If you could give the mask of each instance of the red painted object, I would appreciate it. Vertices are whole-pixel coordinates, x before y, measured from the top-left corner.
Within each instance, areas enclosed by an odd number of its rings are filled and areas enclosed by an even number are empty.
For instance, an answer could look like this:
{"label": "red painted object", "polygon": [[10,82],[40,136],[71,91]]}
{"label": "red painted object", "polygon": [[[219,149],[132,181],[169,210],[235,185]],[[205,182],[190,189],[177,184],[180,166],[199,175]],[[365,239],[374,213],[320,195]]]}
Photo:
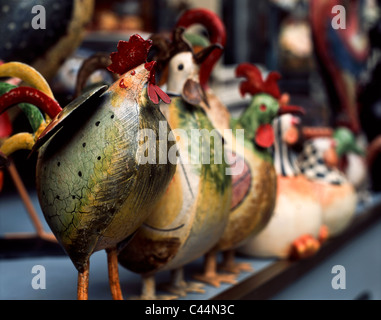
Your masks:
{"label": "red painted object", "polygon": [[274,131],[271,124],[262,124],[264,125],[260,125],[256,133],[256,137],[255,140],[257,144],[258,145],[263,148],[269,148],[273,145],[275,140],[275,136]]}
{"label": "red painted object", "polygon": [[54,100],[42,92],[33,88],[27,87],[19,87],[9,91],[0,97],[0,114],[13,105],[16,105],[20,103],[29,103],[35,105],[44,105],[44,111],[49,117],[53,118],[60,113],[62,109],[58,103],[58,102]]}
{"label": "red painted object", "polygon": [[141,36],[137,35],[132,35],[129,41],[119,41],[117,48],[117,52],[113,52],[111,55],[112,64],[108,68],[109,71],[122,75],[128,71],[133,69],[146,62],[147,54],[150,49],[152,45],[152,41],[150,40],[145,41]]}
{"label": "red painted object", "polygon": [[271,72],[268,76],[264,81],[260,70],[249,63],[243,63],[238,66],[236,73],[236,77],[246,77],[247,81],[242,82],[240,86],[240,92],[243,97],[247,92],[251,95],[255,95],[259,93],[264,93],[268,94],[272,96],[276,99],[280,99],[281,95],[277,82],[281,77],[279,73],[275,72]]}

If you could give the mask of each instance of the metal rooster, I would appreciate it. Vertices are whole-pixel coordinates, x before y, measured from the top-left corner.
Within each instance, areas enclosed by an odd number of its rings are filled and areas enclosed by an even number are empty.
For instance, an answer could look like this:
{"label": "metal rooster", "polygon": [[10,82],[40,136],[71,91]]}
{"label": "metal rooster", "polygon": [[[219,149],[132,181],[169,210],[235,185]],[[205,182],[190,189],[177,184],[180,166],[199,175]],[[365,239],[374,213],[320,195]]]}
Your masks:
{"label": "metal rooster", "polygon": [[[155,150],[159,155],[161,145],[168,147],[175,145],[165,137],[162,144],[155,139],[141,140],[147,130],[151,130],[159,138],[159,123],[166,120],[157,107],[159,96],[168,102],[168,98],[155,84],[155,62],[147,63],[147,56],[152,44],[149,40],[145,41],[138,35],[133,35],[129,41],[119,41],[118,51],[111,55],[112,64],[108,68],[121,75],[120,79],[109,87],[103,86],[87,91],[63,109],[41,134],[33,147],[39,150],[37,165],[37,189],[40,203],[46,220],[78,271],[78,299],[88,299],[89,266],[90,256],[97,251],[106,249],[108,256],[109,280],[113,299],[123,299],[119,283],[116,249],[117,244],[129,238],[150,214],[151,208],[162,196],[175,171],[176,166],[168,162],[164,164],[152,164],[142,161],[147,150]],[[8,102],[8,106],[14,102],[10,91],[7,97],[0,97]],[[41,109],[45,111],[45,104],[34,101]]]}

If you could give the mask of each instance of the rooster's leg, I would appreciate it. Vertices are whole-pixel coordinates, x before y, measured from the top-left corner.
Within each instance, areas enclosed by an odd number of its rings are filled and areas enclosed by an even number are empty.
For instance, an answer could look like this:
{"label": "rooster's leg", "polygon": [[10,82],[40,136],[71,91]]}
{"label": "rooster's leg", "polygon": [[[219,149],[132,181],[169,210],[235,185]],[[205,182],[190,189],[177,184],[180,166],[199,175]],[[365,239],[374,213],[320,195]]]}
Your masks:
{"label": "rooster's leg", "polygon": [[88,300],[88,296],[89,278],[89,260],[85,266],[85,269],[81,272],[78,273],[77,296],[77,299],[80,300]]}
{"label": "rooster's leg", "polygon": [[174,300],[178,298],[178,296],[172,295],[156,295],[156,286],[155,279],[154,275],[143,275],[142,278],[142,295],[137,297],[131,297],[130,300]]}
{"label": "rooster's leg", "polygon": [[200,275],[195,275],[194,278],[201,282],[207,283],[213,286],[218,287],[223,283],[236,284],[236,276],[227,274],[218,274],[216,270],[217,270],[217,252],[211,251],[205,255],[204,268],[204,273]]}
{"label": "rooster's leg", "polygon": [[219,268],[223,271],[235,274],[238,274],[243,271],[245,272],[249,272],[253,271],[253,269],[250,263],[236,263],[235,260],[235,250],[231,249],[233,250],[228,250],[224,252],[223,253],[223,261],[219,266]]}
{"label": "rooster's leg", "polygon": [[116,248],[106,249],[107,255],[108,269],[109,279],[109,283],[113,300],[123,300],[123,298],[120,286],[118,267],[117,250]]}
{"label": "rooster's leg", "polygon": [[205,290],[203,289],[204,285],[200,283],[190,282],[186,282],[184,276],[184,269],[182,268],[177,268],[177,269],[171,271],[171,282],[162,286],[161,287],[162,290],[167,291],[176,295],[184,297],[190,292],[195,293],[205,293]]}

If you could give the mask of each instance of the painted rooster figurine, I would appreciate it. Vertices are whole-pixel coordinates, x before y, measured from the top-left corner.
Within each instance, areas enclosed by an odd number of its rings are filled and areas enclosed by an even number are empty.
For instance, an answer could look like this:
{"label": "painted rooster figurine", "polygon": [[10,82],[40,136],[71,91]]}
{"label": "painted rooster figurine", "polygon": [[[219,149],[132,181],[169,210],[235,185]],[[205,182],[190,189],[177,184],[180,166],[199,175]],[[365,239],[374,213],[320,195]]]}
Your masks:
{"label": "painted rooster figurine", "polygon": [[[357,140],[361,141],[363,132],[367,133],[374,128],[374,121],[378,115],[364,106],[364,99],[369,99],[370,95],[363,96],[364,92],[361,93],[361,80],[364,76],[371,52],[370,42],[364,28],[361,16],[364,2],[360,0],[312,0],[310,4],[310,18],[315,51],[320,73],[324,81],[330,104],[332,120],[331,127],[345,126],[355,134]],[[377,182],[377,175],[372,174],[373,170],[366,161],[365,157],[361,157],[351,153],[348,157],[348,167],[352,177],[350,177],[352,183],[361,188],[366,188],[369,173],[373,182]],[[340,13],[332,10],[337,6],[341,6]],[[373,145],[370,150],[381,150],[377,146]],[[338,22],[342,24],[336,28],[333,23]],[[369,144],[373,141],[368,136]],[[362,145],[365,149],[365,140]],[[352,180],[353,176],[357,181]]]}
{"label": "painted rooster figurine", "polygon": [[[241,245],[249,238],[260,232],[266,225],[272,214],[275,205],[276,187],[276,176],[272,161],[271,150],[273,133],[271,127],[271,122],[278,112],[296,111],[300,109],[283,106],[281,111],[279,101],[280,95],[276,82],[279,78],[279,74],[271,73],[265,82],[260,72],[253,64],[243,64],[238,67],[236,72],[238,77],[245,77],[246,81],[241,84],[241,95],[249,93],[253,95],[253,100],[242,117],[236,121],[232,120],[227,108],[215,94],[208,84],[208,80],[215,64],[222,55],[222,51],[215,51],[201,67],[200,81],[206,93],[209,104],[205,111],[212,123],[221,133],[224,137],[226,149],[234,154],[235,162],[232,169],[233,193],[228,224],[223,235],[216,246],[206,255],[204,274],[196,276],[196,279],[217,286],[222,282],[235,283],[235,276],[217,273],[216,253],[223,251],[223,261],[219,268],[226,272],[237,274],[241,271],[250,271],[252,265],[234,262],[235,249]],[[224,24],[216,14],[206,9],[193,9],[185,12],[178,21],[177,26],[189,27],[195,24],[200,24],[208,31],[209,39],[204,39],[199,35],[188,33],[187,38],[193,44],[194,48],[201,48],[205,42],[217,43],[224,46],[226,42],[226,32]],[[263,99],[257,92],[272,92],[276,98]],[[238,130],[244,130],[244,135],[240,141],[237,136]],[[233,129],[234,135],[227,134],[229,129]]]}
{"label": "painted rooster figurine", "polygon": [[[214,66],[222,55],[222,50],[216,50],[200,67],[200,82],[207,96],[208,106],[205,111],[213,125],[220,133],[224,137],[226,154],[231,154],[232,166],[233,194],[230,209],[228,224],[222,236],[214,248],[205,255],[204,273],[195,276],[196,280],[219,286],[221,282],[234,283],[236,276],[223,273],[217,273],[217,252],[224,251],[224,259],[220,267],[224,271],[237,274],[241,271],[251,271],[250,264],[239,264],[234,262],[235,249],[248,237],[259,231],[270,218],[275,202],[276,179],[271,160],[267,163],[266,157],[258,156],[257,150],[248,136],[254,134],[258,128],[254,125],[248,126],[251,117],[252,122],[259,125],[259,122],[255,119],[256,111],[253,105],[253,112],[246,112],[246,122],[244,126],[239,123],[232,123],[230,114],[227,108],[218,98],[207,83]],[[226,42],[226,30],[220,18],[214,13],[205,9],[193,9],[185,12],[178,21],[177,26],[189,27],[195,24],[200,24],[205,27],[211,39],[205,39],[199,35],[189,33],[185,36],[192,44],[195,50],[201,50],[205,43],[214,43],[224,46]],[[244,64],[239,67],[238,72],[240,76],[248,76],[253,66]],[[262,113],[270,113],[268,119],[271,124],[271,113],[277,114],[277,107]],[[237,129],[244,130],[245,134],[237,138]],[[241,94],[246,94],[248,90],[243,90]],[[267,147],[265,147],[263,153],[267,153]],[[241,143],[237,142],[241,138]]]}
{"label": "painted rooster figurine", "polygon": [[[304,112],[299,107],[280,104],[281,96],[277,83],[280,77],[279,73],[271,72],[265,80],[257,67],[251,64],[243,63],[236,70],[237,77],[243,77],[247,79],[241,83],[240,90],[242,95],[251,94],[252,98],[249,106],[239,119],[231,121],[231,127],[236,134],[240,130],[244,130],[244,137],[242,141],[237,139],[236,143],[241,144],[245,151],[241,155],[246,159],[242,176],[238,175],[233,176],[233,199],[229,219],[229,223],[215,249],[225,253],[222,270],[236,273],[240,270],[247,270],[247,265],[234,264],[234,250],[241,246],[262,231],[271,219],[275,205],[277,188],[277,180],[271,151],[275,140],[275,134],[271,124],[274,118],[278,115],[293,112]],[[208,274],[212,273],[206,268],[203,280],[202,276],[199,280],[208,281]]]}
{"label": "painted rooster figurine", "polygon": [[[168,69],[167,91],[173,96],[170,106],[162,105],[161,109],[174,132],[178,144],[180,161],[175,175],[165,195],[131,241],[119,254],[119,261],[121,265],[143,276],[143,290],[142,299],[156,299],[154,276],[159,271],[172,270],[171,284],[165,288],[176,295],[184,295],[188,292],[202,290],[199,285],[184,281],[183,266],[201,257],[215,245],[225,229],[229,212],[231,197],[231,177],[226,174],[227,165],[224,160],[224,150],[221,136],[214,129],[201,106],[207,100],[199,83],[199,66],[217,47],[213,45],[196,54],[183,37],[184,29],[179,28],[174,31],[172,40],[168,41],[160,35],[154,36],[154,43],[157,47],[162,66]],[[200,132],[202,142],[200,146],[200,137],[191,132]],[[209,144],[209,148],[205,148],[205,143]],[[161,298],[173,298],[169,296]]]}
{"label": "painted rooster figurine", "polygon": [[298,164],[302,172],[313,184],[314,189],[320,201],[322,207],[323,223],[327,226],[328,230],[329,236],[337,236],[345,230],[353,219],[357,205],[357,194],[353,186],[348,180],[344,173],[339,170],[340,159],[351,150],[361,154],[361,150],[354,144],[354,137],[350,140],[351,134],[350,130],[343,128],[339,128],[335,132],[321,128],[305,128],[304,133],[308,139],[305,143],[303,149],[298,158]]}
{"label": "painted rooster figurine", "polygon": [[326,230],[322,228],[322,211],[319,199],[316,195],[313,189],[313,185],[305,176],[301,174],[297,164],[295,154],[290,147],[299,141],[298,125],[301,119],[288,114],[276,118],[273,122],[275,136],[274,163],[278,178],[277,181],[277,195],[276,204],[273,215],[270,221],[263,231],[256,236],[247,241],[245,245],[240,248],[240,252],[252,256],[286,258],[290,257],[297,258],[305,258],[315,253],[320,247],[320,238],[326,237]]}
{"label": "painted rooster figurine", "polygon": [[[108,255],[109,278],[113,299],[123,299],[119,283],[116,249],[117,244],[129,238],[146,219],[152,207],[159,200],[173,176],[176,166],[170,163],[162,164],[152,164],[142,161],[148,149],[160,152],[156,139],[149,139],[143,144],[140,135],[150,129],[159,138],[159,123],[165,119],[156,105],[159,101],[159,95],[168,102],[168,98],[155,84],[155,62],[146,63],[147,56],[151,46],[151,41],[146,41],[137,35],[133,35],[128,42],[120,40],[117,51],[111,55],[112,63],[109,68],[114,72],[121,75],[121,79],[109,87],[105,86],[99,87],[86,92],[63,109],[46,128],[34,145],[34,150],[39,149],[37,168],[37,189],[40,203],[46,220],[78,271],[78,299],[88,299],[89,266],[90,256],[95,252],[106,248]],[[7,96],[3,95],[1,100],[13,104],[11,91]],[[164,146],[171,147],[175,145],[164,137]],[[34,101],[44,111],[45,104]]]}

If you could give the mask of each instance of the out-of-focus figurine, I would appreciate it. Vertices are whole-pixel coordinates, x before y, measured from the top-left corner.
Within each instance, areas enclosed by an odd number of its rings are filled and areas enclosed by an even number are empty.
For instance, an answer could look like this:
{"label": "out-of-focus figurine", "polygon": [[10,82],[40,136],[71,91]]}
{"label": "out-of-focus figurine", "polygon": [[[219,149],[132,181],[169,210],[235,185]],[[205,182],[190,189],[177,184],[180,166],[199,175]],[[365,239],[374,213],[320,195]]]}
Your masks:
{"label": "out-of-focus figurine", "polygon": [[[0,166],[7,169],[11,178],[17,189],[36,231],[37,236],[42,239],[55,242],[56,240],[53,234],[45,232],[42,224],[22,180],[14,163],[9,156],[16,150],[24,148],[31,149],[38,136],[46,126],[46,122],[39,109],[30,104],[20,103],[18,106],[28,118],[33,134],[29,133],[19,133],[12,135],[13,130],[11,120],[6,112],[0,115],[0,151],[2,160]],[[51,97],[54,97],[48,85],[45,80],[36,70],[25,64],[16,62],[11,62],[0,65],[0,77],[16,77],[41,90]],[[18,88],[14,85],[4,82],[0,84],[0,96],[12,90],[23,90],[23,88]],[[25,238],[25,234],[7,234],[7,239],[20,237]],[[60,107],[56,107],[56,112],[61,111]]]}
{"label": "out-of-focus figurine", "polygon": [[[336,236],[343,232],[350,224],[354,216],[356,210],[358,197],[356,191],[343,172],[339,170],[340,161],[350,150],[361,154],[361,150],[355,145],[354,136],[352,140],[348,135],[350,133],[349,129],[341,128],[337,129],[335,133],[329,134],[329,130],[320,131],[318,128],[308,130],[308,139],[305,143],[303,149],[298,158],[298,164],[302,173],[311,181],[322,206],[323,223],[328,229],[329,236]],[[324,132],[328,132],[327,136]]]}
{"label": "out-of-focus figurine", "polygon": [[0,48],[0,59],[6,62],[13,61],[18,61],[26,63],[37,69],[45,78],[49,80],[53,77],[64,60],[80,45],[85,33],[85,28],[90,21],[92,17],[94,5],[94,0],[67,0],[63,1],[45,0],[0,0],[0,28],[2,31],[2,44]]}
{"label": "out-of-focus figurine", "polygon": [[[213,124],[224,136],[226,150],[233,153],[234,162],[232,171],[233,185],[233,194],[228,224],[223,235],[216,246],[206,255],[205,260],[204,274],[195,276],[197,280],[209,283],[215,286],[219,286],[221,282],[234,282],[235,276],[224,274],[217,274],[216,253],[223,251],[223,261],[219,268],[225,271],[236,274],[242,271],[251,271],[251,264],[235,263],[234,258],[236,248],[243,244],[245,240],[257,234],[265,227],[271,216],[275,205],[276,189],[276,176],[272,161],[271,149],[272,145],[271,138],[271,122],[278,112],[294,111],[298,108],[280,107],[278,100],[281,96],[276,82],[279,78],[279,74],[271,73],[266,81],[263,80],[261,73],[256,67],[250,64],[241,64],[237,70],[237,76],[246,77],[246,81],[241,84],[241,95],[249,93],[253,95],[252,102],[239,120],[232,120],[228,110],[215,94],[208,84],[211,71],[223,52],[217,52],[200,68],[204,71],[200,80],[205,90],[209,104],[205,111]],[[224,46],[226,42],[226,31],[221,19],[213,12],[203,9],[193,9],[185,12],[178,21],[177,26],[190,27],[195,24],[202,25],[210,36],[207,40],[203,36],[188,32],[186,36],[197,51],[208,43],[218,43]],[[245,131],[239,143],[236,134],[240,128]],[[227,129],[233,129],[233,136],[229,135]],[[261,93],[270,93],[266,99]]]}
{"label": "out-of-focus figurine", "polygon": [[288,12],[287,16],[283,18],[279,27],[279,67],[283,71],[290,71],[295,73],[306,72],[310,72],[314,65],[313,54],[313,47],[311,33],[311,26],[308,19],[308,5],[305,0],[297,0],[293,6],[288,8],[283,7],[283,9],[279,15],[283,16],[286,9]]}
{"label": "out-of-focus figurine", "polygon": [[[183,266],[201,257],[213,247],[220,238],[227,224],[231,198],[231,177],[226,174],[227,165],[224,158],[223,138],[214,128],[203,109],[200,105],[208,102],[199,81],[200,65],[219,47],[214,44],[195,54],[190,45],[183,37],[184,28],[177,28],[173,33],[172,40],[168,40],[159,35],[152,36],[158,50],[157,55],[162,65],[167,71],[167,93],[173,96],[171,105],[160,108],[174,131],[179,149],[179,164],[174,178],[164,196],[132,240],[119,254],[120,264],[136,273],[142,274],[143,286],[142,299],[156,299],[154,274],[163,270],[172,270],[171,284],[165,288],[176,295],[184,295],[190,291],[202,291],[200,284],[188,283],[184,279]],[[202,137],[195,135],[191,132],[199,132]],[[173,298],[169,296],[160,298]]]}
{"label": "out-of-focus figurine", "polygon": [[[243,176],[233,176],[233,198],[229,219],[229,223],[223,235],[215,248],[216,251],[225,251],[225,257],[222,270],[237,273],[242,266],[234,264],[234,253],[235,249],[261,232],[270,220],[274,209],[277,191],[277,177],[274,169],[271,149],[275,141],[275,134],[271,124],[274,118],[280,114],[292,112],[302,112],[301,108],[280,104],[281,96],[277,83],[280,77],[279,73],[273,72],[264,80],[260,71],[256,66],[243,62],[236,70],[237,77],[243,77],[247,79],[242,82],[240,89],[242,95],[251,94],[252,98],[249,106],[239,119],[231,121],[231,128],[235,130],[244,129],[244,140],[235,142],[244,144],[239,147],[245,150],[240,154],[244,159],[247,169],[243,171]],[[216,285],[216,281],[209,280],[210,269],[205,268],[205,275],[199,279]],[[235,150],[242,150],[237,147]],[[247,266],[243,265],[246,270]]]}
{"label": "out-of-focus figurine", "polygon": [[[144,161],[146,152],[150,150],[156,152],[154,160],[159,152],[161,143],[170,148],[176,144],[159,135],[159,123],[165,119],[157,106],[160,97],[169,103],[169,98],[155,85],[155,62],[146,62],[152,41],[145,41],[138,35],[133,35],[128,42],[120,40],[117,51],[111,55],[112,63],[109,67],[111,71],[121,75],[120,79],[109,87],[103,86],[91,89],[83,94],[63,109],[52,121],[40,135],[33,148],[39,151],[36,174],[38,195],[42,210],[51,229],[71,259],[78,272],[78,299],[88,299],[89,268],[90,256],[97,251],[106,249],[108,257],[109,279],[113,299],[123,299],[119,283],[116,245],[130,237],[149,215],[151,208],[162,196],[174,174],[176,166],[168,162],[161,164]],[[45,111],[48,97],[27,87],[28,92],[21,96]],[[11,91],[0,98],[0,103],[5,102],[4,108],[22,100],[18,94]],[[142,141],[147,130],[154,133],[155,138]],[[26,99],[31,95],[43,98],[41,99]],[[165,121],[165,130],[170,130]]]}
{"label": "out-of-focus figurine", "polygon": [[[0,167],[5,167],[8,171],[11,178],[20,196],[36,230],[37,236],[42,239],[50,241],[56,241],[54,235],[45,232],[44,229],[27,191],[14,163],[11,158],[8,157],[1,151],[3,162],[0,163]],[[40,111],[34,106],[26,104],[20,104],[19,107],[27,116],[30,122],[33,132],[40,130],[40,126],[44,127],[44,119]],[[0,114],[0,150],[3,149],[3,144],[5,143],[5,152],[6,150],[6,145],[9,144],[9,139],[12,134],[12,123],[7,113]],[[23,64],[7,63],[0,66],[0,75],[7,75],[11,76],[15,74],[19,74],[19,71],[23,69],[26,72],[33,70],[28,66]],[[17,87],[16,86],[3,82],[0,85],[0,95],[1,95]],[[25,239],[25,235],[7,234],[7,238],[16,238],[21,236]],[[3,181],[3,172],[0,170],[0,192]]]}
{"label": "out-of-focus figurine", "polygon": [[367,150],[369,150],[369,146],[366,146],[366,143],[359,143],[357,138],[349,128],[341,127],[335,130],[332,135],[338,145],[336,149],[339,159],[338,169],[343,173],[350,184],[354,187],[357,192],[359,197],[358,201],[367,201],[367,197],[369,196],[369,170],[367,160]]}
{"label": "out-of-focus figurine", "polygon": [[274,164],[278,176],[277,183],[277,195],[276,204],[272,218],[263,231],[248,241],[240,248],[240,252],[252,256],[264,257],[293,258],[304,258],[314,254],[320,247],[319,237],[326,238],[325,230],[322,229],[322,209],[318,198],[313,189],[313,184],[305,176],[301,174],[296,162],[296,153],[290,148],[297,143],[299,139],[299,133],[298,126],[300,122],[300,118],[287,114],[276,118],[273,122],[275,134]]}
{"label": "out-of-focus figurine", "polygon": [[[343,125],[351,129],[356,135],[361,133],[361,125],[359,119],[359,113],[356,94],[357,94],[359,75],[365,70],[368,54],[369,56],[369,44],[368,39],[361,25],[360,12],[361,14],[361,0],[346,1],[342,0],[312,0],[310,3],[310,18],[312,29],[313,40],[318,64],[322,75],[329,98],[332,115],[332,121],[331,125],[335,127]],[[332,10],[340,7],[339,11]]]}

